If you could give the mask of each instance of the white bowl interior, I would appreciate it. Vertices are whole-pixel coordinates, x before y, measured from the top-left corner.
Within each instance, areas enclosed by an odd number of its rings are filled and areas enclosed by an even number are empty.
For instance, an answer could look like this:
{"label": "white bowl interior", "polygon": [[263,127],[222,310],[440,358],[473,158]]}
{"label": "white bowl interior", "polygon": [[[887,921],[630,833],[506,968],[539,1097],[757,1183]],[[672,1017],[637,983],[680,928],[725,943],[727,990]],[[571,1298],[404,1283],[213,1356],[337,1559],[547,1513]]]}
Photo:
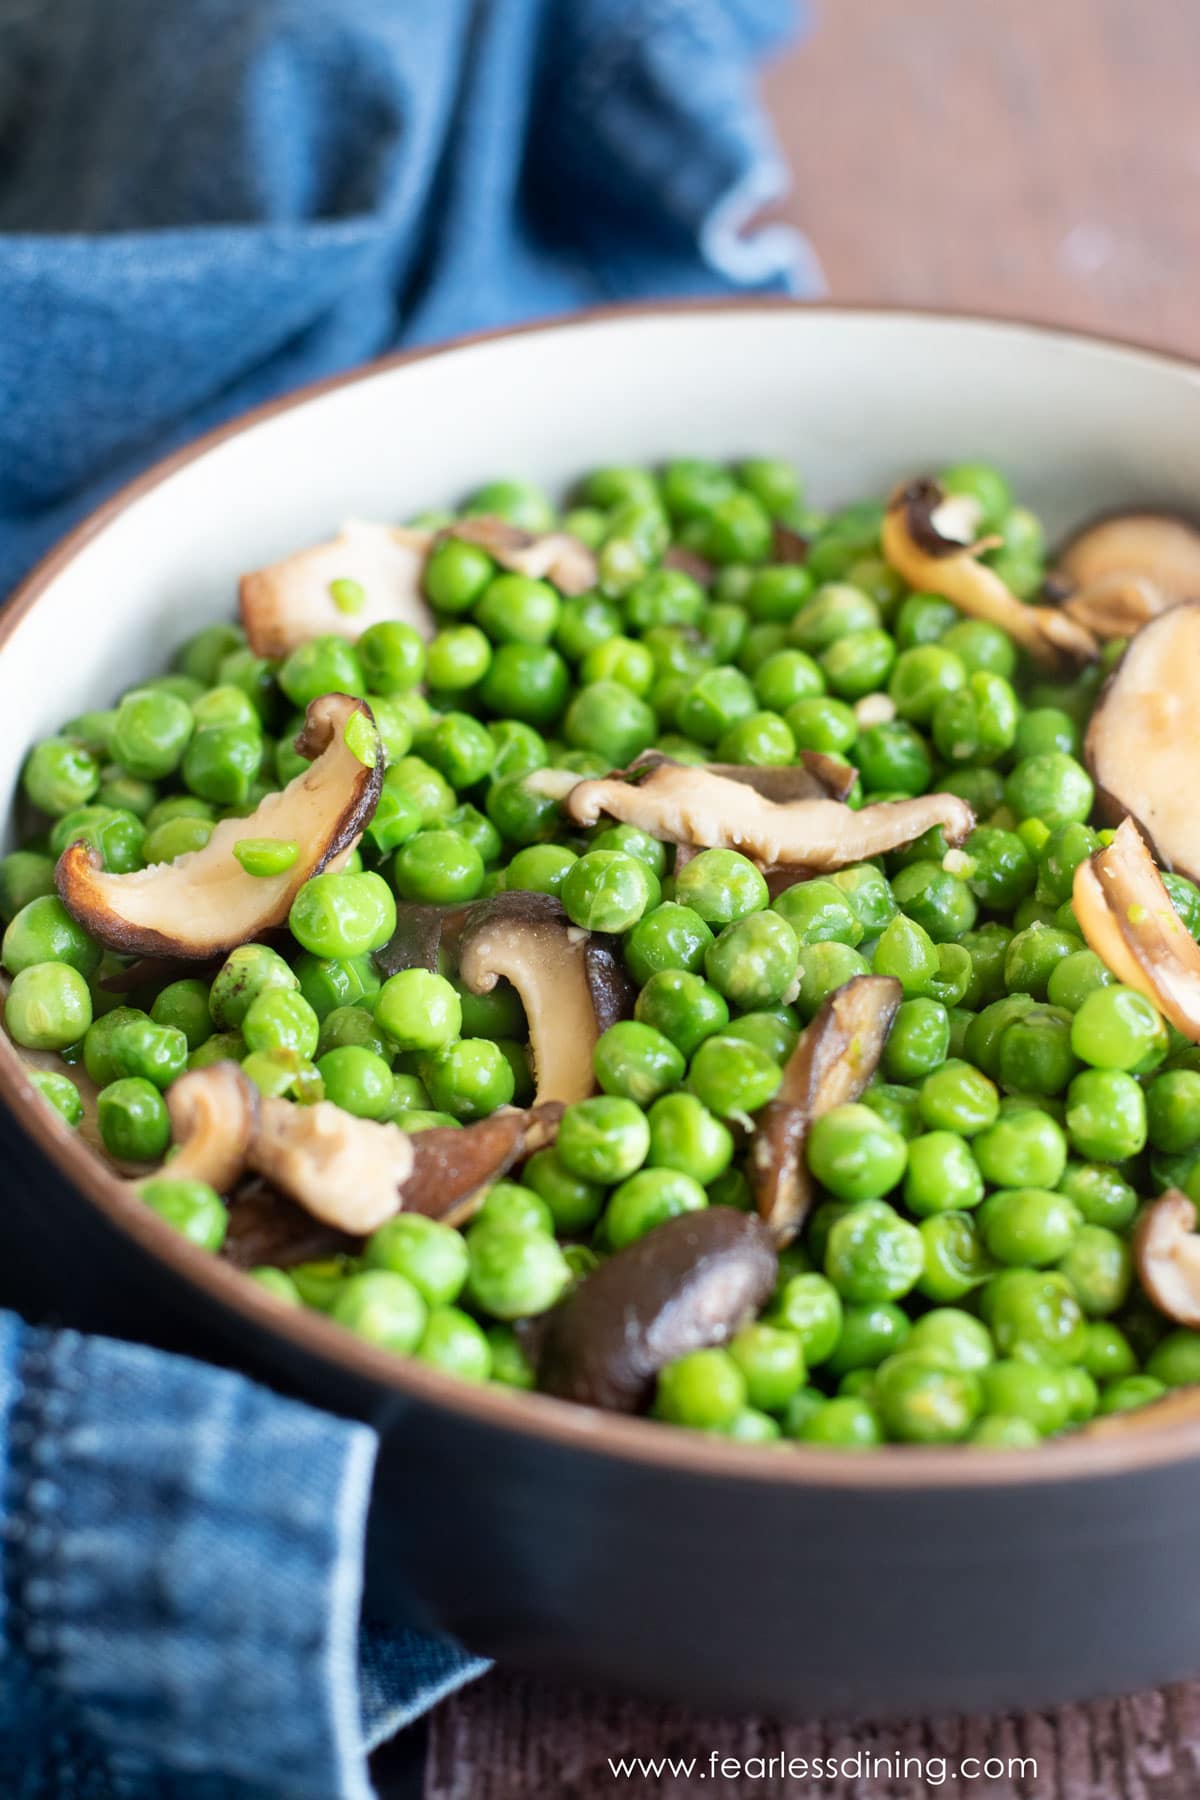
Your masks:
{"label": "white bowl interior", "polygon": [[238,574],[332,533],[347,515],[393,519],[450,502],[496,474],[521,473],[560,491],[589,466],[690,454],[728,457],[759,452],[790,456],[804,472],[815,504],[834,503],[886,490],[895,480],[960,458],[981,457],[1001,465],[1054,532],[1102,508],[1138,501],[1189,508],[1200,498],[1200,370],[1166,357],[1029,327],[906,314],[742,307],[728,310],[664,311],[569,322],[462,347],[384,369],[256,421],[186,462],[108,520],[58,572],[12,633],[0,661],[0,806],[8,819],[27,745],[88,705],[108,704],[137,678],[161,669],[173,648],[201,624],[235,615]]}

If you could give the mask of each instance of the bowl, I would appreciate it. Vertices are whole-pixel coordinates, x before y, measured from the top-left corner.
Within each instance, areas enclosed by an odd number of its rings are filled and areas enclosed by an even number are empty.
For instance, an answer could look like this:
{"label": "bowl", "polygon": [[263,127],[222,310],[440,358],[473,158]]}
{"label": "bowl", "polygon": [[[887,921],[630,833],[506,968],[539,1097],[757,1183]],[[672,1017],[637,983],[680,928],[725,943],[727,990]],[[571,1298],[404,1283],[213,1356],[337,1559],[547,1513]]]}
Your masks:
{"label": "bowl", "polygon": [[[1200,1422],[1143,1423],[1125,1433],[1005,1453],[893,1449],[865,1456],[743,1446],[500,1389],[475,1389],[371,1348],[318,1315],[290,1313],[229,1267],[191,1248],[129,1194],[34,1096],[12,1045],[0,1038],[0,1150],[11,1173],[0,1228],[8,1294],[62,1319],[224,1359],[289,1392],[372,1422],[381,1438],[369,1533],[366,1608],[528,1668],[700,1704],[798,1715],[854,1709],[878,1715],[1043,1705],[1162,1683],[1200,1671]],[[395,358],[264,408],[159,464],[103,507],[37,567],[0,618],[0,810],[8,818],[29,741],[150,672],[196,627],[232,614],[237,574],[333,532],[345,515],[404,517],[510,469],[560,489],[590,464],[678,455],[782,454],[801,465],[817,505],[885,489],[900,477],[974,455],[1000,463],[1056,530],[1113,504],[1189,505],[1200,492],[1200,369],[1175,358],[1018,323],[755,302],[600,313]]]}

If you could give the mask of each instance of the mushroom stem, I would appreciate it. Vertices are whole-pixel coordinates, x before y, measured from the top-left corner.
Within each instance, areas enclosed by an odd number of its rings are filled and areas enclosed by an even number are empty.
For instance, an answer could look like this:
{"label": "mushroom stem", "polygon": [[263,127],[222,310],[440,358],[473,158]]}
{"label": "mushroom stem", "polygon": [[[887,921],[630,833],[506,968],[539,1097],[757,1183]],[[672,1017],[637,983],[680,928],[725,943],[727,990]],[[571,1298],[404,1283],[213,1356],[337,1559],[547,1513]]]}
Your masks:
{"label": "mushroom stem", "polygon": [[912,588],[942,596],[970,617],[982,619],[1003,629],[1039,664],[1057,670],[1093,660],[1099,651],[1096,640],[1086,628],[1054,608],[1025,605],[978,555],[983,545],[948,534],[958,520],[947,516],[953,503],[933,479],[919,478],[896,490],[885,515],[881,539],[884,557]]}
{"label": "mushroom stem", "polygon": [[472,909],[461,942],[460,977],[473,994],[490,993],[501,976],[509,981],[521,997],[528,1024],[537,1102],[580,1100],[594,1092],[593,1054],[599,1033],[587,965],[588,934],[571,928],[561,905],[549,895],[513,891]]}
{"label": "mushroom stem", "polygon": [[166,1104],[177,1153],[165,1164],[161,1173],[173,1179],[202,1181],[228,1196],[244,1170],[259,1121],[259,1094],[237,1064],[228,1060],[182,1074],[166,1091]]}

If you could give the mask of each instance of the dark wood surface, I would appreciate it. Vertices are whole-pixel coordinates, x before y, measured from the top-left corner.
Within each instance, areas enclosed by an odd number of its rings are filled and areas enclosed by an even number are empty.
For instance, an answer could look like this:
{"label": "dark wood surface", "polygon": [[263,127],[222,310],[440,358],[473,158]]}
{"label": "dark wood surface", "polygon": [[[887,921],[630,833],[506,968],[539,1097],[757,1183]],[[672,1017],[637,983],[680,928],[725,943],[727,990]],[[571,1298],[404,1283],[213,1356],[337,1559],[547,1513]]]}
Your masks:
{"label": "dark wood surface", "polygon": [[[1200,355],[1200,4],[1195,0],[818,0],[815,35],[768,74],[767,95],[793,171],[793,193],[781,211],[810,234],[836,297],[1015,313],[1130,336]],[[772,1800],[1059,1800],[1196,1800],[1200,1793],[1200,1687],[1022,1718],[881,1727],[823,1722],[787,1729],[765,1720],[723,1722],[496,1674],[442,1706],[428,1726],[424,1800],[585,1800],[617,1794]],[[858,1780],[615,1779],[607,1758],[633,1754],[708,1757],[715,1748],[733,1756],[945,1756],[951,1769],[970,1756],[1034,1757],[1038,1773],[989,1781],[879,1774]]]}

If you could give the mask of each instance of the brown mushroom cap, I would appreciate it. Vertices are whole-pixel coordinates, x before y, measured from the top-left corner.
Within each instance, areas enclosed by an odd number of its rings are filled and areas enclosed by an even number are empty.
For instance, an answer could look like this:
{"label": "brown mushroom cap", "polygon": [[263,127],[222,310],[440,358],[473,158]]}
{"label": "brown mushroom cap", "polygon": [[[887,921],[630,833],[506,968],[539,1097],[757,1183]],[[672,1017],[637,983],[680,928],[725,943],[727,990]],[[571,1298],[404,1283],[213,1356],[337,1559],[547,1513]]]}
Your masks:
{"label": "brown mushroom cap", "polygon": [[243,1172],[259,1122],[259,1092],[234,1061],[224,1061],[183,1074],[167,1089],[166,1102],[176,1153],[163,1167],[162,1173],[171,1179],[204,1181],[222,1194],[229,1194]]}
{"label": "brown mushroom cap", "polygon": [[1189,1040],[1200,1043],[1200,948],[1179,917],[1134,821],[1126,818],[1116,832],[1112,843],[1077,867],[1071,901],[1085,940],[1121,981],[1143,993]]}
{"label": "brown mushroom cap", "polygon": [[1196,721],[1200,698],[1200,603],[1186,603],[1175,606],[1137,631],[1101,692],[1086,732],[1084,756],[1096,787],[1099,808],[1110,824],[1131,815],[1148,838],[1160,862],[1196,880],[1200,878],[1200,817],[1196,805]]}
{"label": "brown mushroom cap", "polygon": [[359,1248],[360,1240],[318,1221],[258,1175],[245,1176],[230,1197],[228,1229],[221,1253],[223,1259],[244,1270],[269,1265],[286,1269],[300,1263],[336,1257],[349,1257]]}
{"label": "brown mushroom cap", "polygon": [[945,495],[937,482],[923,477],[896,490],[884,518],[881,540],[884,557],[912,588],[941,595],[967,615],[999,626],[1038,663],[1053,670],[1068,670],[1095,658],[1099,647],[1089,630],[1055,608],[1027,605],[1014,595],[995,571],[977,558],[981,545],[971,543],[971,502]]}
{"label": "brown mushroom cap", "polygon": [[[240,613],[249,644],[256,655],[278,659],[316,636],[334,635],[353,641],[372,625],[393,620],[409,624],[427,638],[434,634],[434,618],[420,590],[425,562],[432,540],[431,533],[353,519],[347,522],[336,539],[293,554],[275,564],[243,576],[239,588]],[[362,589],[363,603],[357,610],[345,610],[334,600],[333,583],[352,580]]]}
{"label": "brown mushroom cap", "polygon": [[960,844],[974,827],[974,815],[964,800],[955,795],[934,793],[903,801],[877,803],[857,810],[831,799],[807,799],[779,804],[745,785],[700,767],[664,763],[637,784],[613,776],[580,782],[566,800],[566,810],[577,823],[591,826],[604,814],[637,826],[660,839],[699,848],[723,847],[738,850],[764,865],[799,865],[814,870],[835,870],[909,843],[934,826],[942,826],[949,844]]}
{"label": "brown mushroom cap", "polygon": [[[67,908],[96,940],[121,953],[198,961],[221,954],[285,922],[293,899],[304,882],[352,850],[375,808],[382,779],[382,756],[367,768],[345,743],[346,726],[356,714],[372,720],[366,702],[336,692],[311,701],[296,748],[316,760],[281,791],[268,794],[249,817],[221,820],[203,848],[125,875],[105,872],[91,848],[80,841],[66,847],[54,872],[58,892]],[[284,874],[259,878],[245,872],[233,852],[236,842],[255,836],[294,841],[300,846],[297,860]]]}
{"label": "brown mushroom cap", "polygon": [[1071,587],[1063,608],[1102,637],[1129,636],[1149,619],[1184,601],[1200,601],[1200,532],[1192,522],[1178,515],[1143,510],[1110,514],[1080,528],[1060,550],[1054,577]]}
{"label": "brown mushroom cap", "polygon": [[[853,787],[858,772],[852,765],[826,753],[804,750],[795,764],[760,766],[715,762],[685,763],[656,751],[645,752],[617,774],[641,782],[661,768],[695,768],[751,788],[764,797],[777,802],[827,798],[844,800]],[[564,799],[583,778],[575,777],[561,794]],[[548,772],[538,771],[525,779],[530,786]],[[543,784],[541,792],[552,791]]]}
{"label": "brown mushroom cap", "polygon": [[397,907],[397,926],[392,938],[372,956],[376,967],[386,977],[409,968],[424,968],[438,973],[442,949],[451,950],[456,944],[470,909],[468,905],[442,905],[400,901]]}
{"label": "brown mushroom cap", "polygon": [[774,1285],[778,1263],[768,1232],[758,1219],[729,1208],[716,1207],[670,1219],[620,1251],[583,1280],[549,1318],[542,1347],[538,1385],[548,1394],[613,1411],[636,1412],[648,1402],[656,1375],[667,1363],[690,1351],[725,1343],[764,1304]]}
{"label": "brown mushroom cap", "polygon": [[565,532],[533,534],[492,515],[474,515],[455,521],[440,535],[475,544],[486,550],[502,568],[537,579],[547,579],[568,597],[582,593],[595,586],[598,572],[595,554],[577,538]]}
{"label": "brown mushroom cap", "polygon": [[900,983],[891,977],[864,975],[853,978],[828,997],[803,1033],[785,1066],[779,1091],[757,1119],[749,1157],[749,1172],[758,1212],[780,1246],[795,1238],[810,1209],[815,1189],[805,1161],[804,1146],[810,1127],[824,1112],[859,1099],[878,1066],[903,993]]}
{"label": "brown mushroom cap", "polygon": [[1200,1329],[1200,1235],[1196,1234],[1197,1210],[1189,1198],[1177,1188],[1170,1188],[1142,1212],[1133,1235],[1134,1261],[1143,1289],[1159,1311],[1178,1323],[1192,1329]]}
{"label": "brown mushroom cap", "polygon": [[593,1053],[599,1034],[586,961],[587,934],[571,926],[560,904],[550,895],[512,891],[472,908],[461,939],[459,975],[473,994],[490,993],[500,976],[506,978],[521,996],[528,1024],[537,1101],[573,1102],[594,1093]]}
{"label": "brown mushroom cap", "polygon": [[584,967],[590,994],[597,1033],[601,1035],[615,1023],[633,1017],[638,989],[625,961],[620,938],[609,934],[591,932],[584,945]]}

